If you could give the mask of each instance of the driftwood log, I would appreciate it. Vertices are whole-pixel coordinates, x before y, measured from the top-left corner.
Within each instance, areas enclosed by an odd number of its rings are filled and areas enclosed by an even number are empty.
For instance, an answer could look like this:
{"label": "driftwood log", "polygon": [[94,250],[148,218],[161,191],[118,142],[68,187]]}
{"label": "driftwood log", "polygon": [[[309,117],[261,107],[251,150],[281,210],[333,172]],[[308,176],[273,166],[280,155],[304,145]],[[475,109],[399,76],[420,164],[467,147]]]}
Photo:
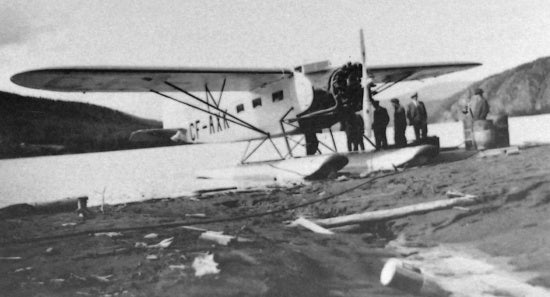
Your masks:
{"label": "driftwood log", "polygon": [[88,199],[87,196],[81,196],[79,197],[73,197],[61,199],[53,201],[31,204],[24,203],[11,205],[0,209],[0,218],[9,218],[22,217],[27,215],[42,214],[51,214],[65,212],[72,212],[77,210],[79,203],[79,199]]}
{"label": "driftwood log", "polygon": [[297,226],[301,226],[311,231],[316,233],[330,235],[335,233],[332,231],[322,227],[307,219],[303,217],[300,217],[291,223],[289,226],[293,227]]}
{"label": "driftwood log", "polygon": [[482,199],[476,196],[466,195],[467,196],[452,199],[438,200],[412,205],[392,209],[371,211],[331,218],[315,220],[314,222],[319,225],[328,228],[354,224],[388,220],[395,219],[407,216],[426,213],[432,211],[450,208],[457,206],[461,206],[475,204],[481,202]]}

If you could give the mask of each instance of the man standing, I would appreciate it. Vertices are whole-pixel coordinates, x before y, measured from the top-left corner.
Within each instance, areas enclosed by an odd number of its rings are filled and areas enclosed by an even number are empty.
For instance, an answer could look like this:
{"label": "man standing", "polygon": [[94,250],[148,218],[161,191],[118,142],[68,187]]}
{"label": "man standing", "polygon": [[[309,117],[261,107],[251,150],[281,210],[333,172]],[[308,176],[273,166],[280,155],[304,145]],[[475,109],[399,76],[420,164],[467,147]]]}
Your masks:
{"label": "man standing", "polygon": [[314,155],[318,150],[318,146],[319,142],[317,138],[316,133],[313,131],[308,131],[304,133],[305,137],[306,147],[306,155]]}
{"label": "man standing", "polygon": [[361,115],[359,114],[355,114],[355,120],[356,130],[354,147],[354,151],[363,151],[365,150],[363,138],[364,132],[364,121]]}
{"label": "man standing", "polygon": [[409,121],[409,124],[413,126],[415,134],[416,139],[417,143],[421,138],[423,139],[427,137],[427,114],[426,109],[424,103],[418,100],[418,94],[416,93],[411,96],[412,102],[408,106],[407,113],[407,117]]}
{"label": "man standing", "polygon": [[407,123],[405,110],[400,104],[398,98],[394,98],[390,100],[394,108],[394,139],[396,147],[403,147],[407,145],[407,140],[405,135]]}
{"label": "man standing", "polygon": [[372,103],[373,107],[375,108],[373,118],[372,128],[374,132],[375,139],[376,145],[376,149],[386,149],[387,147],[386,128],[389,122],[389,116],[386,109],[379,105],[379,101],[373,100]]}
{"label": "man standing", "polygon": [[347,139],[347,143],[348,151],[350,152],[354,151],[358,151],[359,149],[364,150],[363,136],[364,134],[364,122],[361,116],[357,114],[353,113],[347,116],[345,120],[341,122],[345,131]]}
{"label": "man standing", "polygon": [[489,112],[489,105],[487,100],[483,96],[483,89],[477,88],[474,92],[474,96],[471,98],[470,103],[466,107],[463,113],[469,113],[473,120],[473,121],[480,120],[485,120]]}

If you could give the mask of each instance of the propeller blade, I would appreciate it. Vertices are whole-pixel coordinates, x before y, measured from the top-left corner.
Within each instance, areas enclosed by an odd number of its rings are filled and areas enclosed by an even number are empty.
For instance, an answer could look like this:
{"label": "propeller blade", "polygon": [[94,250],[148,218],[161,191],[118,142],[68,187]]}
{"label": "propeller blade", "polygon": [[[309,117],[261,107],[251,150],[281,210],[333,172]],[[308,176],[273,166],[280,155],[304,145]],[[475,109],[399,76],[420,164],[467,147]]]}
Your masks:
{"label": "propeller blade", "polygon": [[363,100],[362,116],[363,116],[365,127],[365,133],[367,137],[372,137],[372,118],[373,110],[372,105],[370,101],[370,96],[368,87],[369,83],[369,79],[367,75],[366,50],[363,29],[360,29],[360,48],[361,52],[362,74]]}

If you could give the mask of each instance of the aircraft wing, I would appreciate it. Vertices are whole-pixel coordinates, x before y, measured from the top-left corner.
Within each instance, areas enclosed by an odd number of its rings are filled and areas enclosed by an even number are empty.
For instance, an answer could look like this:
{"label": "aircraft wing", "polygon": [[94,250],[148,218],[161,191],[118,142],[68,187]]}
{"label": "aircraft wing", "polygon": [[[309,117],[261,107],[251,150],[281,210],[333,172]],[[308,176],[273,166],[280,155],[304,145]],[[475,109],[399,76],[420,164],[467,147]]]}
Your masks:
{"label": "aircraft wing", "polygon": [[[176,90],[164,82],[168,82],[190,92],[204,91],[206,84],[211,91],[220,91],[225,82],[224,91],[248,91],[283,79],[292,77],[294,71],[286,69],[266,69],[192,68],[120,68],[106,67],[104,68],[57,68],[34,70],[20,73],[11,77],[11,81],[18,85],[30,88],[64,92],[125,92],[174,91]],[[408,64],[400,65],[374,66],[367,68],[368,75],[372,78],[374,83],[383,83],[425,79],[467,69],[481,65],[480,63],[462,62],[455,63]],[[308,74],[313,84],[318,87],[325,88],[329,78],[334,69],[328,69],[317,73]]]}
{"label": "aircraft wing", "polygon": [[436,77],[458,71],[462,71],[471,68],[476,67],[481,65],[481,63],[467,62],[456,62],[452,63],[442,63],[420,64],[408,64],[384,66],[377,66],[367,67],[367,72],[375,84],[376,83],[384,83],[405,81],[420,80],[432,77]]}
{"label": "aircraft wing", "polygon": [[151,90],[160,91],[175,91],[175,89],[164,82],[168,82],[190,92],[204,91],[206,84],[211,91],[220,91],[223,85],[225,91],[249,91],[267,84],[287,78],[292,77],[294,71],[285,69],[267,69],[179,68],[106,68],[56,68],[35,70],[19,73],[11,77],[11,81],[18,85],[30,88],[63,92],[147,92]]}
{"label": "aircraft wing", "polygon": [[[395,65],[367,66],[367,75],[371,78],[373,83],[395,83],[405,81],[420,80],[432,77],[435,77],[454,72],[466,70],[470,68],[476,67],[481,65],[481,63],[469,62],[455,62],[451,63],[409,64]],[[305,74],[316,88],[327,90],[330,78],[334,72],[341,67],[333,67],[317,71],[305,72]]]}

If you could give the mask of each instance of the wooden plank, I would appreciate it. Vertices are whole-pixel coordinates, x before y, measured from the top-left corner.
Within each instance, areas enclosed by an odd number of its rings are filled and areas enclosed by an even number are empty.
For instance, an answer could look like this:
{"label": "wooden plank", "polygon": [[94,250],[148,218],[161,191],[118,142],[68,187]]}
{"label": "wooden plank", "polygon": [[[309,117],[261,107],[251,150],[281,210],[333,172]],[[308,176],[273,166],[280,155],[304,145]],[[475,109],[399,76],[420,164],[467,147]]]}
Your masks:
{"label": "wooden plank", "polygon": [[315,220],[314,222],[324,227],[334,227],[362,223],[395,219],[411,215],[416,215],[438,210],[451,208],[455,206],[462,206],[469,205],[481,202],[481,198],[474,196],[467,196],[463,197],[451,199],[438,200],[412,205],[392,209],[372,211],[325,219]]}
{"label": "wooden plank", "polygon": [[324,234],[331,235],[335,233],[331,231],[318,225],[311,221],[303,217],[300,217],[291,223],[289,226],[301,226],[313,232],[321,234]]}
{"label": "wooden plank", "polygon": [[516,146],[512,146],[508,147],[498,148],[481,151],[480,151],[478,155],[479,158],[483,158],[497,156],[504,154],[509,155],[514,155],[519,154],[519,148]]}

